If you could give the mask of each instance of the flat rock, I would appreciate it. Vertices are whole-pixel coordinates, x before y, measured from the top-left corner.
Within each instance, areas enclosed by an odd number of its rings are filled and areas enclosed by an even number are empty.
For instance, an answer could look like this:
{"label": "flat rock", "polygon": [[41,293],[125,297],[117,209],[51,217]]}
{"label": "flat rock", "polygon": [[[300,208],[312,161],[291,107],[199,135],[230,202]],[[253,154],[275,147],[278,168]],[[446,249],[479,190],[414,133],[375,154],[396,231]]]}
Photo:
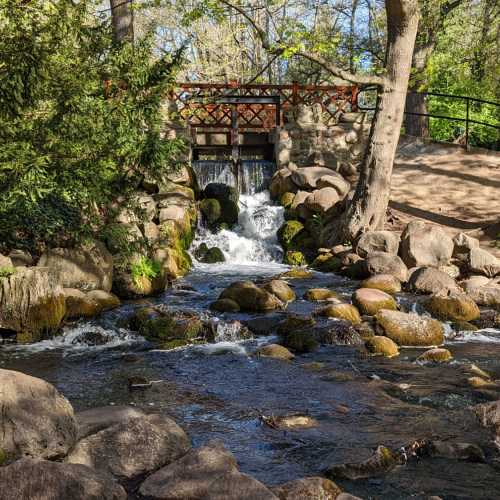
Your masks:
{"label": "flat rock", "polygon": [[427,299],[424,303],[425,309],[431,313],[435,317],[445,321],[469,321],[474,320],[480,317],[480,311],[476,303],[467,295],[463,293],[447,292],[449,293],[442,293],[434,294]]}
{"label": "flat rock", "polygon": [[36,460],[28,458],[23,458],[8,466],[0,467],[0,497],[4,500],[127,500],[127,495],[123,487],[116,483],[113,477],[107,474],[82,465],[67,464],[43,460]]}
{"label": "flat rock", "polygon": [[357,307],[361,314],[374,315],[381,309],[386,309],[397,310],[397,304],[394,298],[390,295],[380,290],[369,288],[360,288],[353,293],[352,300],[353,304]]}
{"label": "flat rock", "polygon": [[66,459],[66,463],[76,463],[86,465],[101,471],[107,472],[120,479],[134,479],[157,469],[178,459],[188,452],[191,447],[188,436],[172,419],[158,415],[151,415],[130,419],[116,424],[89,436],[79,441]]}
{"label": "flat rock", "polygon": [[500,259],[499,259],[487,251],[480,248],[474,248],[470,251],[469,256],[468,265],[471,272],[481,274],[491,278],[500,274]]}
{"label": "flat rock", "polygon": [[302,189],[314,189],[317,187],[317,183],[322,177],[330,175],[334,175],[333,173],[334,171],[328,168],[322,167],[310,166],[312,167],[306,167],[298,168],[291,173],[291,178],[295,185]]}
{"label": "flat rock", "polygon": [[342,491],[333,481],[320,477],[308,477],[306,478],[294,480],[272,488],[272,492],[281,500],[336,500]]}
{"label": "flat rock", "polygon": [[395,294],[401,292],[401,282],[397,278],[392,275],[388,274],[378,274],[370,277],[362,281],[360,285],[361,288],[370,288],[377,289],[390,294]]}

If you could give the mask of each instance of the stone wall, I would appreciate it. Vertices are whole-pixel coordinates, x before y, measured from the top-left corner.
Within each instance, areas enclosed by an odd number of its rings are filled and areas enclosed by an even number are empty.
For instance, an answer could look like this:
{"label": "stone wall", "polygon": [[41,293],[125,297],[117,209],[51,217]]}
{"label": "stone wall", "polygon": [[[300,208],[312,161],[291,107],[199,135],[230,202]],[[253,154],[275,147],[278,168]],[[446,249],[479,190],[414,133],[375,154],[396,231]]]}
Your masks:
{"label": "stone wall", "polygon": [[337,123],[325,124],[326,120],[319,105],[309,106],[301,105],[285,113],[285,125],[277,133],[275,145],[277,169],[290,166],[307,167],[312,165],[328,167],[345,175],[350,175],[356,172],[362,157],[367,142],[370,126],[365,113],[357,112],[339,114]]}

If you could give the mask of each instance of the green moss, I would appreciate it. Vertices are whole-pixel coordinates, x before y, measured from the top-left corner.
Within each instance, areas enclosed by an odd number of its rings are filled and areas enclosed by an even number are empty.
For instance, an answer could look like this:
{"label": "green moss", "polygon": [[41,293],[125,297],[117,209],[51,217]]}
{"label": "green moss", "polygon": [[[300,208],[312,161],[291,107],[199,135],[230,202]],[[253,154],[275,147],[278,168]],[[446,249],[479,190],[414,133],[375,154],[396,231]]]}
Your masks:
{"label": "green moss", "polygon": [[342,268],[342,264],[340,259],[336,257],[329,254],[319,254],[312,263],[311,266],[315,269],[322,272],[338,272]]}
{"label": "green moss", "polygon": [[291,192],[286,192],[281,196],[280,200],[280,204],[286,209],[288,209],[292,204],[295,197],[295,194]]}
{"label": "green moss", "polygon": [[238,223],[239,209],[237,204],[230,200],[221,201],[221,210],[220,221],[224,223],[231,225]]}
{"label": "green moss", "polygon": [[282,247],[286,250],[288,250],[292,248],[295,239],[304,229],[304,225],[300,221],[294,220],[289,220],[284,223],[280,228],[277,233],[278,239]]}
{"label": "green moss", "polygon": [[162,348],[165,349],[173,349],[186,346],[187,345],[189,345],[189,342],[185,340],[179,339],[172,339],[174,340],[170,340],[163,342],[162,343]]}
{"label": "green moss", "polygon": [[0,267],[0,278],[4,278],[9,277],[14,274],[15,274],[16,270],[14,267],[8,266],[4,266],[6,267]]}
{"label": "green moss", "polygon": [[204,258],[203,262],[208,263],[215,263],[224,262],[225,258],[223,252],[217,247],[211,247],[213,248],[209,248]]}
{"label": "green moss", "polygon": [[7,454],[4,450],[0,448],[0,466],[1,466],[5,463],[6,463],[8,458]]}
{"label": "green moss", "polygon": [[157,277],[161,274],[161,266],[159,263],[144,256],[142,256],[139,260],[131,264],[131,271],[132,277],[136,286],[140,289],[141,283],[141,278],[145,278],[149,280],[152,280]]}
{"label": "green moss", "polygon": [[221,218],[221,206],[218,200],[213,198],[208,198],[200,201],[200,210],[208,224],[211,225],[213,224]]}
{"label": "green moss", "polygon": [[284,257],[284,263],[290,265],[295,266],[299,266],[306,265],[307,261],[303,253],[299,251],[287,251]]}

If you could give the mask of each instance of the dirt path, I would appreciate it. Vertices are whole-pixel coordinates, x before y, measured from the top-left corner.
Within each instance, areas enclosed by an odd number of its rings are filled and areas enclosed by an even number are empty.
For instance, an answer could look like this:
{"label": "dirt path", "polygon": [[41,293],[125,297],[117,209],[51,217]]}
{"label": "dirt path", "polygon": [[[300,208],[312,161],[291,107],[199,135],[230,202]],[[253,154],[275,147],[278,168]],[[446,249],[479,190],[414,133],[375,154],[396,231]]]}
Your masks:
{"label": "dirt path", "polygon": [[424,144],[404,140],[398,150],[392,181],[390,223],[396,227],[401,227],[411,220],[416,218],[442,226],[452,235],[462,231],[480,238],[482,246],[500,256],[500,249],[492,247],[492,240],[500,231],[500,153],[479,151],[465,152],[460,146],[435,144]]}

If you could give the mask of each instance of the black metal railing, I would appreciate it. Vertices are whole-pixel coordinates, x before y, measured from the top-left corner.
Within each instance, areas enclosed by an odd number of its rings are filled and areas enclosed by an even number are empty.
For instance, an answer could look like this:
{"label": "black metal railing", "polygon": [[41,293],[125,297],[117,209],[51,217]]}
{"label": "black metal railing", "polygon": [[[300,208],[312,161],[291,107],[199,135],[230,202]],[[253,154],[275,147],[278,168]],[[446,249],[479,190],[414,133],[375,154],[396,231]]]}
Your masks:
{"label": "black metal railing", "polygon": [[[500,104],[492,101],[463,96],[432,92],[409,92],[409,94],[424,96],[427,106],[432,108],[444,103],[437,101],[427,99],[432,98],[449,99],[461,101],[464,106],[462,116],[450,116],[445,114],[429,112],[425,113],[417,112],[410,112],[405,107],[405,115],[418,116],[425,117],[429,119],[444,120],[452,121],[465,124],[465,128],[463,132],[463,144],[467,149],[470,144],[470,125],[473,124],[478,126],[491,128],[497,130],[496,138],[487,146],[495,150],[500,150]],[[375,88],[366,88],[361,90],[358,99],[358,108],[363,111],[375,111],[376,107],[369,105],[375,101],[375,96],[366,96],[364,92],[376,92]],[[484,105],[489,106],[493,106],[495,110],[496,123],[492,123],[488,121],[479,121],[472,115],[478,112],[473,108],[480,108]],[[364,105],[365,101],[367,105]]]}

